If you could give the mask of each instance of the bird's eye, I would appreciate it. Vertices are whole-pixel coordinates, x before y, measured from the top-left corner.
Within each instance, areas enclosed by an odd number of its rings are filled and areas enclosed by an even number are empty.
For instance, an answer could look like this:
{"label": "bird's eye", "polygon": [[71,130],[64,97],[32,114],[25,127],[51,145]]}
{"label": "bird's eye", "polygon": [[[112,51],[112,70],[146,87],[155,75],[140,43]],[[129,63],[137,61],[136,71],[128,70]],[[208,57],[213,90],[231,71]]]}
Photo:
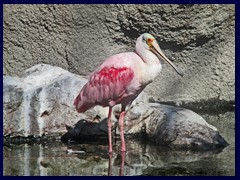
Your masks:
{"label": "bird's eye", "polygon": [[154,39],[148,38],[147,41],[149,43],[151,43],[153,40]]}

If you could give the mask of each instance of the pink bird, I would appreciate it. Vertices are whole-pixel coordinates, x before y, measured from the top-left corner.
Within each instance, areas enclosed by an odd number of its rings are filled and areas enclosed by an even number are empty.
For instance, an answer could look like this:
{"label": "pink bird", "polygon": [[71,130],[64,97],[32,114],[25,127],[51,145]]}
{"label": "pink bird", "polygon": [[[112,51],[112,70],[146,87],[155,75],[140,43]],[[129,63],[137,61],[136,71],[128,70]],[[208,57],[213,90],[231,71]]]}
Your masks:
{"label": "pink bird", "polygon": [[143,90],[149,83],[151,83],[160,72],[162,68],[158,58],[159,57],[171,65],[179,75],[183,76],[182,71],[175,66],[162,52],[155,38],[150,34],[144,33],[136,40],[136,52],[127,52],[114,55],[106,59],[91,75],[88,81],[81,90],[74,102],[77,111],[81,113],[97,105],[105,107],[109,106],[108,121],[109,152],[112,153],[112,138],[111,134],[112,130],[111,116],[113,107],[117,104],[121,104],[121,110],[119,119],[119,123],[121,143],[121,151],[125,152],[126,150],[124,138],[124,117],[126,112],[126,108],[129,107],[134,100]]}

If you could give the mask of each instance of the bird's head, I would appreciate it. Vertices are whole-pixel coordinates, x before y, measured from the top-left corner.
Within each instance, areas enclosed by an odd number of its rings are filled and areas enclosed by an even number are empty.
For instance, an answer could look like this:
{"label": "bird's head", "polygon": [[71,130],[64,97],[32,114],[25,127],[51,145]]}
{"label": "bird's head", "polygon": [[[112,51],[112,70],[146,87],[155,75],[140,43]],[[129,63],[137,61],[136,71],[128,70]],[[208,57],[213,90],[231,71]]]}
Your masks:
{"label": "bird's head", "polygon": [[183,76],[183,72],[172,63],[163,53],[158,44],[156,40],[152,35],[148,33],[145,33],[143,34],[139,37],[144,47],[145,48],[153,53],[172,66],[175,71],[180,75]]}

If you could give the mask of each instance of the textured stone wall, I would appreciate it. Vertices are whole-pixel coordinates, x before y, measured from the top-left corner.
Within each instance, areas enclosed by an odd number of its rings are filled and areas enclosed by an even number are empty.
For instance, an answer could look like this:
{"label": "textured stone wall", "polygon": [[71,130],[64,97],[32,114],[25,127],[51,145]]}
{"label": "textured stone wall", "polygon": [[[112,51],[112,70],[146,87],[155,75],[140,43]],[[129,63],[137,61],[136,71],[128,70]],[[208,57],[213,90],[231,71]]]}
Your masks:
{"label": "textured stone wall", "polygon": [[163,69],[161,73],[154,82],[147,87],[146,91],[156,99],[163,101],[175,101],[182,102],[216,99],[214,100],[235,101],[235,9],[234,5],[4,5],[4,75],[18,76],[25,70],[39,63],[45,63],[58,66],[77,74],[83,75],[87,75],[92,71],[107,57],[114,54],[127,51],[133,51],[136,38],[144,32],[149,32],[155,36],[166,56],[170,59],[178,66],[183,69],[185,74],[183,78],[177,75],[169,65],[164,64]]}

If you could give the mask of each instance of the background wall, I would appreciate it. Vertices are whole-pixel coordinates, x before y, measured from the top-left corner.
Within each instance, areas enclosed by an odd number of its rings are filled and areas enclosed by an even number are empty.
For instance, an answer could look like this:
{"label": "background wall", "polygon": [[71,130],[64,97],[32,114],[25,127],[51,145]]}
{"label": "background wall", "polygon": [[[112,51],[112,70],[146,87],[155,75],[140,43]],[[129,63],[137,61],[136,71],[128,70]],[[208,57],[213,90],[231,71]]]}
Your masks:
{"label": "background wall", "polygon": [[161,73],[154,82],[147,87],[146,91],[156,99],[163,101],[188,102],[194,102],[202,100],[219,100],[228,102],[235,100],[235,9],[234,5],[4,5],[4,42],[3,46],[4,60],[4,75],[14,76],[19,75],[25,70],[39,63],[45,63],[58,66],[77,74],[83,75],[87,75],[91,72],[107,57],[117,53],[128,51],[134,51],[136,38],[144,32],[149,32],[155,36],[166,56],[170,59],[178,66],[183,69],[185,74],[183,78],[176,74],[170,66],[165,64]]}

